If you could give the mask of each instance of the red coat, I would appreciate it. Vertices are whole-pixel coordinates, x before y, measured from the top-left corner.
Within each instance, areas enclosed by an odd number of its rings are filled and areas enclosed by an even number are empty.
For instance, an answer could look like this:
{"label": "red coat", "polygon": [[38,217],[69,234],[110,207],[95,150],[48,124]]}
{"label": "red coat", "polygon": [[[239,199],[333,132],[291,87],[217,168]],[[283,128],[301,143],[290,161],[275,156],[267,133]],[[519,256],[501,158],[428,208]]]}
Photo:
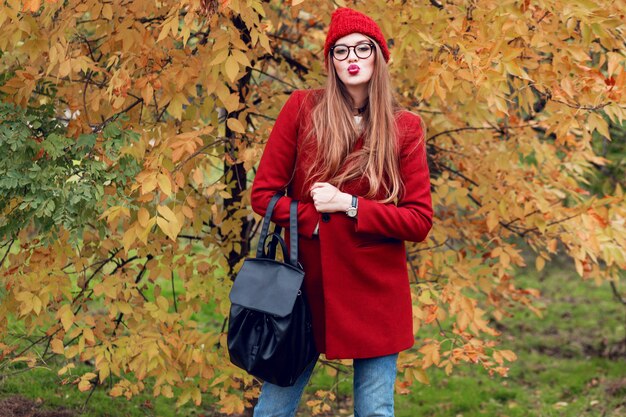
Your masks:
{"label": "red coat", "polygon": [[[329,359],[365,358],[391,354],[410,348],[414,342],[411,299],[404,241],[418,242],[425,239],[432,225],[432,208],[429,176],[422,130],[419,117],[407,111],[400,112],[396,118],[400,144],[400,169],[406,191],[397,205],[390,203],[385,204],[360,197],[367,192],[367,181],[357,180],[346,184],[341,191],[358,196],[358,219],[349,218],[344,212],[318,213],[307,190],[303,190],[306,169],[312,161],[312,148],[302,146],[305,138],[305,124],[320,90],[297,90],[292,93],[278,116],[261,159],[251,192],[251,204],[254,211],[263,216],[272,195],[288,186],[287,195],[278,201],[272,220],[282,226],[288,226],[289,204],[292,198],[298,200],[299,258],[305,270],[305,291],[313,314],[313,328],[317,349]],[[319,236],[312,234],[319,221]],[[361,137],[355,146],[363,146]]]}

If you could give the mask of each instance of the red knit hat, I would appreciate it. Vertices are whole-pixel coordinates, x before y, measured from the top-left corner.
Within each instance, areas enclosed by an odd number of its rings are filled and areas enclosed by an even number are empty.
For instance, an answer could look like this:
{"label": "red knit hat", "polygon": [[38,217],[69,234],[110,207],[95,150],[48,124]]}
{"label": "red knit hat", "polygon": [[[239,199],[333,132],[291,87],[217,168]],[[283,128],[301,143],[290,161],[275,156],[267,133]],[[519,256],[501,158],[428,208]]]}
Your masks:
{"label": "red knit hat", "polygon": [[327,61],[330,49],[338,39],[352,33],[360,33],[370,37],[375,40],[378,44],[387,63],[389,60],[389,52],[386,41],[379,26],[371,18],[364,14],[355,10],[345,7],[340,7],[333,12],[325,43],[324,50],[325,61]]}

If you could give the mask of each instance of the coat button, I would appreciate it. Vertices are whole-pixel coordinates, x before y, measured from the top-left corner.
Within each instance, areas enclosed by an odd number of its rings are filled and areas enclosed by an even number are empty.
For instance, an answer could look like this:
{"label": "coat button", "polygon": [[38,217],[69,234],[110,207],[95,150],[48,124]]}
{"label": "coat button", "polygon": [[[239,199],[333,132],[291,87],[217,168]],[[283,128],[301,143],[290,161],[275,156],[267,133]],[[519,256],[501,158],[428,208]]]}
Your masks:
{"label": "coat button", "polygon": [[330,214],[327,213],[323,213],[322,216],[322,221],[326,223],[330,221]]}

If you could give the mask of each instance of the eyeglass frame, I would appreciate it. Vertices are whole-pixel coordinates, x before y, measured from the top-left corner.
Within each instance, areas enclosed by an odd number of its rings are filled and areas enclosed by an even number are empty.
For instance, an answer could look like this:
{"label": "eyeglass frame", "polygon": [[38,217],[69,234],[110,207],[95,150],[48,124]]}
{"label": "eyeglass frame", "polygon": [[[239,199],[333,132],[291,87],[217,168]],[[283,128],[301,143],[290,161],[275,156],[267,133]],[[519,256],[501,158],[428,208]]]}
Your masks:
{"label": "eyeglass frame", "polygon": [[[351,47],[356,57],[360,59],[367,59],[371,57],[376,47],[374,42],[368,41],[362,41],[354,45],[349,46],[344,44],[339,44],[335,45],[330,48],[331,57],[336,60],[340,62],[344,61],[349,58],[350,54]],[[335,57],[334,53],[334,49],[339,46],[342,46],[348,48],[348,53],[345,59],[339,59]],[[367,57],[362,57],[357,54],[356,47],[361,45],[367,45],[371,46],[370,53]]]}

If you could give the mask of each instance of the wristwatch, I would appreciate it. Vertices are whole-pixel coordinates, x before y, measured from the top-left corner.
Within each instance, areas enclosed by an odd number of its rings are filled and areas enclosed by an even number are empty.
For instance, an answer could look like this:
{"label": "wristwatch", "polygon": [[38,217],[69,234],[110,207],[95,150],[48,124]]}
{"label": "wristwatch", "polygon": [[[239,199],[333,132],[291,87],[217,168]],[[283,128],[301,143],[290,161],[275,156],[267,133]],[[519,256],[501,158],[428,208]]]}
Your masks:
{"label": "wristwatch", "polygon": [[358,200],[356,196],[352,195],[352,201],[351,205],[346,211],[347,216],[351,218],[355,218],[357,216],[358,206]]}

